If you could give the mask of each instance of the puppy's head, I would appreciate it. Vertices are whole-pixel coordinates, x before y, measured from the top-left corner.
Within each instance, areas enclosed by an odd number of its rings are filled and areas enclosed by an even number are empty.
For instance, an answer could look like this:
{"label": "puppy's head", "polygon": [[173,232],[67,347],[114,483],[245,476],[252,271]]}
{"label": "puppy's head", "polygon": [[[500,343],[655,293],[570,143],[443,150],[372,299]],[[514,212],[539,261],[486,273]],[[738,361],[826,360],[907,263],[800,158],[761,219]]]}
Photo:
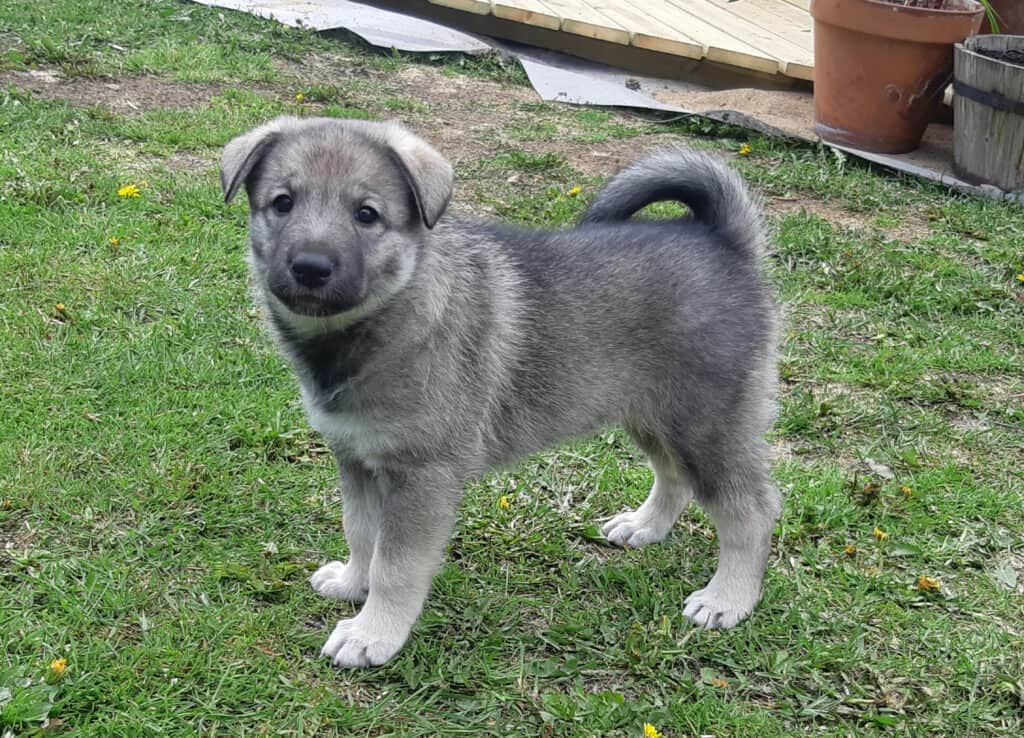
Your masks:
{"label": "puppy's head", "polygon": [[414,271],[424,230],[432,228],[447,207],[453,179],[451,166],[436,150],[398,124],[322,118],[307,119],[282,116],[231,141],[223,152],[221,180],[227,202],[244,186],[247,191],[250,209],[251,263],[257,283],[273,307],[298,320],[370,312],[403,287]]}

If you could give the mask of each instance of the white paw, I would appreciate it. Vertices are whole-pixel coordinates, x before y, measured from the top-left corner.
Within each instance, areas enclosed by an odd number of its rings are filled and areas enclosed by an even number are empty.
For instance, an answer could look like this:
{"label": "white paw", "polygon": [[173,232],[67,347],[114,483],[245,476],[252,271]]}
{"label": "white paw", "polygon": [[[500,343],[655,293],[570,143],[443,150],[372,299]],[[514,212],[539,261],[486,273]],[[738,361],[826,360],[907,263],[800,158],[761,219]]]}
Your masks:
{"label": "white paw", "polygon": [[739,591],[722,592],[720,587],[710,585],[705,588],[694,592],[685,599],[684,616],[700,627],[711,629],[729,629],[734,627],[751,613],[759,598],[759,594]]}
{"label": "white paw", "polygon": [[408,633],[382,632],[370,629],[362,625],[358,617],[340,621],[337,625],[321,651],[321,655],[330,658],[334,666],[347,668],[377,666],[387,662],[400,650],[408,636]]}
{"label": "white paw", "polygon": [[612,544],[623,547],[638,548],[648,544],[662,541],[670,531],[674,522],[674,518],[662,515],[649,515],[641,508],[635,511],[630,511],[619,514],[604,524],[601,529],[604,536]]}
{"label": "white paw", "polygon": [[320,567],[311,577],[309,581],[314,591],[325,597],[358,603],[365,602],[368,592],[368,577],[359,575],[355,568],[340,561],[332,561]]}

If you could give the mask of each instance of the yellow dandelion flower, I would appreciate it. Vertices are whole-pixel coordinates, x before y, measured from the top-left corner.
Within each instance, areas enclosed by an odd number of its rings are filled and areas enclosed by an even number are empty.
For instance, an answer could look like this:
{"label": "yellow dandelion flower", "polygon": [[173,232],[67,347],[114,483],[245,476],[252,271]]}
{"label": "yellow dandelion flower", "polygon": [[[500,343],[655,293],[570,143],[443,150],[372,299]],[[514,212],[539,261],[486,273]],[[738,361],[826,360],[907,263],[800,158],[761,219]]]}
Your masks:
{"label": "yellow dandelion flower", "polygon": [[644,738],[662,738],[661,732],[653,725],[649,723],[644,723],[643,728],[643,734]]}
{"label": "yellow dandelion flower", "polygon": [[507,510],[511,509],[511,504],[507,496],[503,495],[499,498],[497,505],[502,510]]}
{"label": "yellow dandelion flower", "polygon": [[847,545],[844,549],[844,553],[848,556],[854,556],[857,552],[858,548],[854,545]]}
{"label": "yellow dandelion flower", "polygon": [[133,184],[120,187],[117,192],[117,196],[124,198],[136,198],[140,196],[140,190],[138,186]]}
{"label": "yellow dandelion flower", "polygon": [[751,152],[751,148],[748,144],[744,143],[739,148],[738,153],[741,155],[749,155]]}
{"label": "yellow dandelion flower", "polygon": [[1016,275],[1016,279],[1020,282],[1024,283],[1024,273],[1020,273]]}
{"label": "yellow dandelion flower", "polygon": [[875,538],[879,541],[885,541],[889,539],[889,534],[880,528],[876,526],[873,533]]}
{"label": "yellow dandelion flower", "polygon": [[574,186],[567,193],[569,197],[576,197],[581,191],[581,186]]}
{"label": "yellow dandelion flower", "polygon": [[109,244],[113,247],[115,247],[119,246],[120,242],[119,238],[115,237],[111,237],[109,240]]}
{"label": "yellow dandelion flower", "polygon": [[49,665],[49,675],[53,680],[58,680],[64,677],[67,667],[67,658],[59,658],[52,661]]}
{"label": "yellow dandelion flower", "polygon": [[305,98],[304,94],[300,92],[295,95],[295,98],[296,102],[301,103],[303,102]]}
{"label": "yellow dandelion flower", "polygon": [[936,579],[932,577],[922,575],[917,578],[916,587],[917,589],[923,592],[936,592],[940,590],[940,582]]}
{"label": "yellow dandelion flower", "polygon": [[66,307],[64,303],[56,303],[54,306],[55,311],[61,313],[65,313],[66,311]]}
{"label": "yellow dandelion flower", "polygon": [[908,498],[912,496],[913,492],[912,488],[907,485],[901,485],[900,490],[903,495]]}

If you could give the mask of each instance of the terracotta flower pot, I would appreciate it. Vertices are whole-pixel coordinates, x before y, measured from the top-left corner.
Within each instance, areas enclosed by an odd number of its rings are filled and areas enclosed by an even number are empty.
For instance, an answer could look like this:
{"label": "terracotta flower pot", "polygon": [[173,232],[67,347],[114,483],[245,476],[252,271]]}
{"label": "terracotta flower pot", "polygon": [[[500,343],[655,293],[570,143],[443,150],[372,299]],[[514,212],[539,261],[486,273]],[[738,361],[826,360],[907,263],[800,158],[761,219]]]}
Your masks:
{"label": "terracotta flower pot", "polygon": [[960,9],[934,10],[899,5],[883,0],[811,0],[810,10],[814,20],[815,54],[815,131],[823,140],[878,153],[902,153],[916,149],[952,74],[953,45],[978,31],[985,11],[975,0],[947,0],[947,4]]}

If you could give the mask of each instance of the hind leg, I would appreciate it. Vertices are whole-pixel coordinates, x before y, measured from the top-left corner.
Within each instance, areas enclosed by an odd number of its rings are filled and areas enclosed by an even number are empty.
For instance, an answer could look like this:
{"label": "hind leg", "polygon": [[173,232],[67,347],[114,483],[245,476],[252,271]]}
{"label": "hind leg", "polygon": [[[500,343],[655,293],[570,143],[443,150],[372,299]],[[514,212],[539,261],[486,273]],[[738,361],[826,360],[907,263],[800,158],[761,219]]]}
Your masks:
{"label": "hind leg", "polygon": [[760,599],[763,578],[770,552],[772,532],[781,507],[780,496],[768,473],[763,461],[759,460],[755,464],[701,484],[698,490],[698,501],[714,522],[719,542],[719,560],[717,570],[706,587],[691,594],[685,601],[684,616],[700,626],[713,629],[733,627],[748,615]]}
{"label": "hind leg", "polygon": [[637,510],[623,512],[606,522],[602,527],[602,532],[609,542],[622,547],[636,548],[663,540],[692,499],[693,491],[689,475],[681,465],[670,458],[656,442],[640,442],[649,453],[655,479],[653,486],[644,503]]}

